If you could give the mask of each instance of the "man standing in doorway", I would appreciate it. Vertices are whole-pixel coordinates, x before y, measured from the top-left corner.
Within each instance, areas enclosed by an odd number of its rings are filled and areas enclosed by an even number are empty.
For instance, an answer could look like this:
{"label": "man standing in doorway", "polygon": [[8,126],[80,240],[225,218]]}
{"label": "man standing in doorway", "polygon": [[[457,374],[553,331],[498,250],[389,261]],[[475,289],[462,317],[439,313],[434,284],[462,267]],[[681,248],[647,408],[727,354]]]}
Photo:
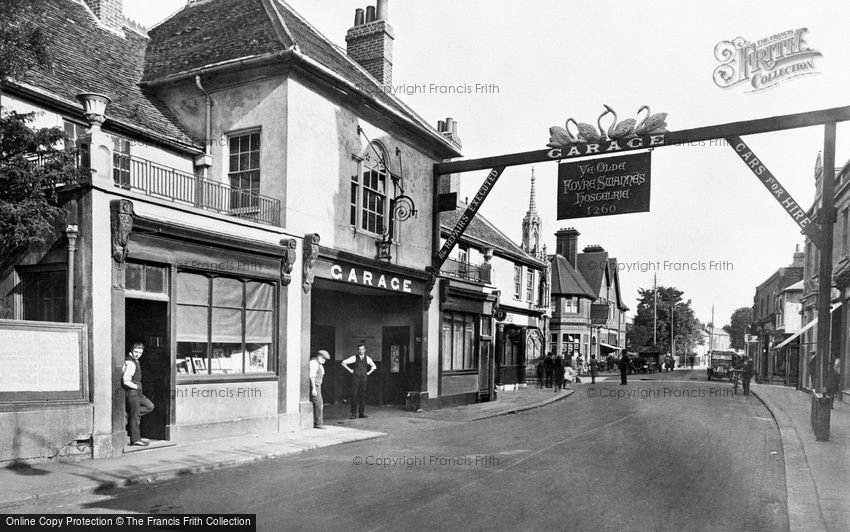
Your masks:
{"label": "man standing in doorway", "polygon": [[311,391],[311,401],[313,405],[314,428],[319,429],[325,429],[323,422],[323,399],[321,390],[324,374],[324,363],[331,358],[327,350],[319,350],[316,356],[312,357],[309,363],[309,375]]}
{"label": "man standing in doorway", "polygon": [[365,345],[360,344],[358,348],[358,354],[350,357],[342,361],[342,365],[352,376],[352,383],[351,412],[350,419],[354,419],[359,416],[361,418],[366,418],[365,411],[365,399],[367,388],[367,377],[377,368],[372,360],[366,353]]}
{"label": "man standing in doorway", "polygon": [[142,356],[144,349],[144,343],[136,342],[125,358],[122,373],[122,385],[124,389],[130,440],[132,446],[149,446],[149,441],[140,437],[140,417],[147,414],[154,410],[154,404],[142,394],[142,371],[138,359]]}

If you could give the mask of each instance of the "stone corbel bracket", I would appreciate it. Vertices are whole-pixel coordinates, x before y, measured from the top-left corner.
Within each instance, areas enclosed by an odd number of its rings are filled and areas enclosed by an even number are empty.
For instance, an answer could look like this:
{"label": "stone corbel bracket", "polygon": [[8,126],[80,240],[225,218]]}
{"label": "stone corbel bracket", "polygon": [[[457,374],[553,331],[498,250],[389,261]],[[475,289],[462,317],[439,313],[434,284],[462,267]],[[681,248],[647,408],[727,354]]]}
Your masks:
{"label": "stone corbel bracket", "polygon": [[428,278],[426,282],[426,286],[423,300],[424,308],[427,312],[433,300],[433,296],[432,292],[435,285],[437,281],[437,276],[434,271],[433,267],[427,265],[426,270],[428,274]]}
{"label": "stone corbel bracket", "polygon": [[320,235],[313,233],[305,234],[303,245],[303,278],[302,287],[305,294],[310,292],[314,279],[314,275],[313,268],[319,255],[319,249]]}
{"label": "stone corbel bracket", "polygon": [[110,201],[111,240],[112,244],[112,256],[114,261],[120,266],[124,264],[128,253],[127,246],[133,225],[134,217],[133,205],[131,201],[123,199]]}
{"label": "stone corbel bracket", "polygon": [[297,241],[294,239],[281,239],[280,244],[285,248],[285,252],[282,258],[281,265],[281,275],[280,275],[282,286],[288,286],[291,282],[292,278],[291,274],[295,263],[297,259]]}

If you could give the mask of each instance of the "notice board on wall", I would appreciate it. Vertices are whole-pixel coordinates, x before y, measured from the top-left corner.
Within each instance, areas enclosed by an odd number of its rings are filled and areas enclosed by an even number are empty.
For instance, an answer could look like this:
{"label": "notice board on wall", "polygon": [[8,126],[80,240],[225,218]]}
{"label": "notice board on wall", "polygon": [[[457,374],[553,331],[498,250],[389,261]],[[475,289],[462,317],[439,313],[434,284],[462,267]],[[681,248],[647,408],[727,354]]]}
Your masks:
{"label": "notice board on wall", "polygon": [[86,325],[80,324],[8,320],[0,320],[0,401],[8,401],[87,400],[87,350]]}

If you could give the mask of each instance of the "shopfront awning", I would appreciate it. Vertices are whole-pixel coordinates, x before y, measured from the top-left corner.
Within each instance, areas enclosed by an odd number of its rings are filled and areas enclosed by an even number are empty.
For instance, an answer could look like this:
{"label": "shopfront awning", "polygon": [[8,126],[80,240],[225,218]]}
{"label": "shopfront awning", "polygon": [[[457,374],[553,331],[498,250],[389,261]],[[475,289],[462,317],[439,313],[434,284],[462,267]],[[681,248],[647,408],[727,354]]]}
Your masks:
{"label": "shopfront awning", "polygon": [[[773,347],[773,350],[781,349],[799,337],[805,332],[817,324],[818,318],[816,317],[791,336],[783,341],[783,342]],[[834,312],[836,308],[842,304],[839,302],[833,304],[831,308],[830,313]]]}
{"label": "shopfront awning", "polygon": [[613,346],[605,343],[601,343],[600,341],[600,346],[613,350],[621,350],[624,348]]}

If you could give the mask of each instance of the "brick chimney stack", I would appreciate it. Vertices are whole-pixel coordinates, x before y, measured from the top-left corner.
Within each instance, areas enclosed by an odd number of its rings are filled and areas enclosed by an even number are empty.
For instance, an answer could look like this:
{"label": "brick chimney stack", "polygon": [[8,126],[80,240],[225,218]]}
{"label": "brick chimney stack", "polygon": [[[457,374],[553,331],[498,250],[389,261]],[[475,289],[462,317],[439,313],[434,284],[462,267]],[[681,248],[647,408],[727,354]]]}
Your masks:
{"label": "brick chimney stack", "polygon": [[578,237],[581,234],[574,228],[568,228],[566,229],[561,229],[555,233],[556,239],[556,254],[563,256],[574,269],[576,266],[578,247]]}
{"label": "brick chimney stack", "polygon": [[805,261],[805,257],[804,253],[800,251],[800,245],[796,244],[795,248],[795,252],[793,255],[793,261],[790,267],[800,267],[800,268],[804,267]]}
{"label": "brick chimney stack", "polygon": [[123,10],[123,0],[85,0],[86,3],[101,23],[106,26],[119,32],[123,30],[124,21]]}
{"label": "brick chimney stack", "polygon": [[363,67],[381,84],[387,86],[392,84],[392,56],[394,33],[388,22],[388,0],[377,0],[377,6],[368,6],[365,12],[361,9],[356,9],[354,26],[349,29],[346,35],[347,51],[348,56]]}

